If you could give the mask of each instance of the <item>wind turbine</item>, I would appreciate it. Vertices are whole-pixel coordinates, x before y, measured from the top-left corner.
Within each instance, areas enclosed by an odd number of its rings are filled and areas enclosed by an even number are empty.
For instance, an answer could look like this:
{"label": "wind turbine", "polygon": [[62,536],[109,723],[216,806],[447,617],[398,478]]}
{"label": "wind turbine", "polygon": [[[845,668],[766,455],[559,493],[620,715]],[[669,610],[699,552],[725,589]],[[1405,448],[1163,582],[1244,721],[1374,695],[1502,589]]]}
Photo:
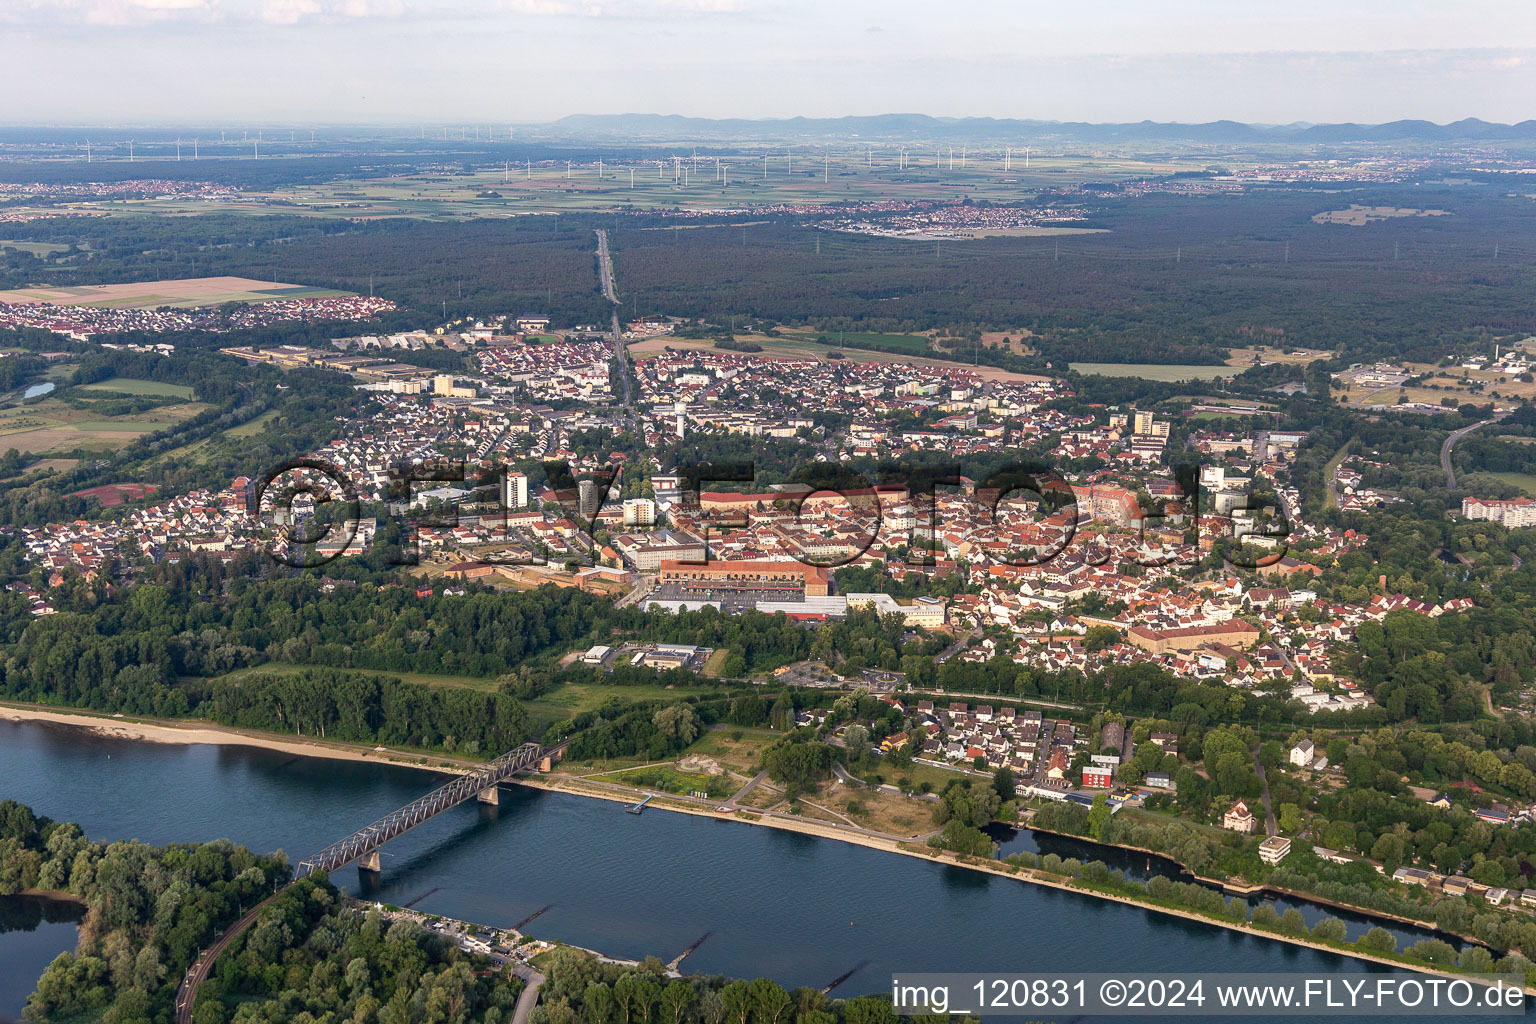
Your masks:
{"label": "wind turbine", "polygon": [[181,141],[179,136],[176,141],[176,161],[181,162]]}
{"label": "wind turbine", "polygon": [[91,153],[91,141],[87,138],[85,141],[87,152],[87,160],[88,164],[91,163],[92,158]]}
{"label": "wind turbine", "polygon": [[130,162],[134,162],[134,140],[130,138],[129,142],[130,148]]}
{"label": "wind turbine", "polygon": [[198,139],[194,138],[193,142],[194,154],[193,160],[198,161]]}

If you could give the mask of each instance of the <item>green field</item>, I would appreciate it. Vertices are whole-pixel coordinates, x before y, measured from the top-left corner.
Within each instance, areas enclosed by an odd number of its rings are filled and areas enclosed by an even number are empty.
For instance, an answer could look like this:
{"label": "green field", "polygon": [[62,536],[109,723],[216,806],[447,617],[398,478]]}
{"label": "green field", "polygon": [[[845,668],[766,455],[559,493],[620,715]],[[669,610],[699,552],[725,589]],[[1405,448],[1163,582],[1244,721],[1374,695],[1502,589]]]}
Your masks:
{"label": "green field", "polygon": [[581,712],[597,709],[614,696],[627,701],[642,700],[678,700],[688,695],[692,690],[669,689],[662,685],[611,685],[599,683],[573,683],[564,684],[554,691],[523,703],[528,712],[543,724],[571,717]]}
{"label": "green field", "polygon": [[115,377],[104,381],[79,386],[79,390],[98,390],[159,397],[171,397],[190,399],[194,396],[194,389],[188,386],[164,383],[136,378]]}
{"label": "green field", "polygon": [[[671,689],[661,685],[612,685],[600,683],[568,683],[534,700],[526,700],[521,703],[541,728],[552,722],[571,717],[581,712],[596,709],[615,696],[626,701],[645,700],[678,700],[696,691]],[[457,686],[493,693],[499,687],[495,678],[354,669],[334,669],[340,672],[390,676],[433,687]],[[225,678],[236,678],[254,673],[295,673],[317,667],[291,663],[271,662],[229,673]]]}
{"label": "green field", "polygon": [[674,164],[666,158],[659,173],[657,161],[604,162],[601,177],[596,162],[576,164],[568,171],[564,160],[519,165],[490,161],[466,174],[427,170],[387,177],[340,179],[248,191],[236,201],[191,200],[180,197],[89,200],[68,204],[68,209],[114,216],[153,214],[255,217],[277,213],[350,220],[409,218],[456,220],[511,217],[519,214],[659,209],[734,211],[760,204],[826,204],[888,199],[1014,203],[1031,201],[1039,190],[1091,180],[1135,180],[1205,167],[1203,154],[1147,158],[1037,153],[1028,168],[1006,163],[1002,145],[950,162],[911,156],[903,169],[895,144],[831,146],[816,158],[795,156],[793,174],[784,153],[771,153],[765,173],[762,150],[753,143],[721,158],[723,174],[717,179],[713,157],[689,162],[687,183],[673,178]]}
{"label": "green field", "polygon": [[44,256],[52,253],[65,251],[69,248],[67,244],[16,240],[0,239],[0,250],[12,248],[38,256]]}
{"label": "green field", "polygon": [[1235,374],[1238,370],[1225,365],[1138,364],[1124,363],[1100,363],[1074,362],[1069,365],[1071,370],[1084,375],[1094,375],[1110,377],[1135,377],[1146,380],[1170,382],[1189,380],[1208,380]]}
{"label": "green field", "polygon": [[1494,472],[1484,474],[1516,486],[1523,490],[1528,495],[1536,497],[1536,474],[1513,472]]}
{"label": "green field", "polygon": [[249,437],[260,433],[264,430],[267,423],[277,415],[277,410],[270,410],[240,425],[227,429],[224,434],[230,437]]}
{"label": "green field", "polygon": [[816,337],[827,337],[827,344],[832,347],[842,345],[854,348],[865,346],[878,346],[882,348],[918,355],[925,354],[929,351],[929,341],[925,336],[906,334],[892,334],[868,332],[827,332]]}

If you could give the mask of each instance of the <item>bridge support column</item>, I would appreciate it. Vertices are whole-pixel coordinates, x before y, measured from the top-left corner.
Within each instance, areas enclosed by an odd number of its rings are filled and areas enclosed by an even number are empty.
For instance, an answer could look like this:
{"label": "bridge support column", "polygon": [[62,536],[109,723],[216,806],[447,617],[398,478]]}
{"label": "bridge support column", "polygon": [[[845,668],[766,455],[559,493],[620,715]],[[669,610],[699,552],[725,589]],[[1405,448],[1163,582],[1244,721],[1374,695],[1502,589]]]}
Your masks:
{"label": "bridge support column", "polygon": [[358,864],[359,870],[379,874],[381,871],[381,865],[380,854],[378,850],[374,850],[359,859]]}
{"label": "bridge support column", "polygon": [[480,791],[477,795],[477,800],[479,803],[499,806],[499,786],[494,785]]}

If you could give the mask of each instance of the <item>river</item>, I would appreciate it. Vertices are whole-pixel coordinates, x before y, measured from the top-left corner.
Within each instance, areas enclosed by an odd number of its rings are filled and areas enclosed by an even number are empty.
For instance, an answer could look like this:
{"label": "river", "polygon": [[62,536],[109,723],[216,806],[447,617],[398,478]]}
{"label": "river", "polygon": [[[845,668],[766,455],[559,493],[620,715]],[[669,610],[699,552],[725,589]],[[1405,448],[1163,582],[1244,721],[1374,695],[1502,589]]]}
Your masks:
{"label": "river", "polygon": [[[786,985],[823,985],[858,967],[837,993],[848,995],[887,989],[893,971],[1223,970],[1358,974],[1389,969],[1088,897],[847,844],[755,826],[659,811],[629,815],[616,803],[506,786],[500,808],[464,804],[385,847],[380,882],[360,894],[446,916],[509,927],[548,904],[529,932],[633,959],[653,954],[669,961],[707,931],[710,936],[684,964],[689,971],[773,978]],[[439,782],[433,775],[404,767],[297,757],[253,748],[166,745],[114,739],[62,725],[0,722],[0,795],[28,803],[45,816],[78,821],[95,840],[135,838],[151,843],[229,838],[258,850],[286,849],[295,861],[425,792]],[[0,976],[0,1017],[18,1012],[32,984],[15,978],[73,945],[73,930],[65,923],[0,935],[0,959],[25,937],[27,961]],[[1026,832],[1004,837],[1010,850],[1033,846],[1082,856],[1086,843]],[[1120,867],[1134,871],[1148,859],[1122,851]],[[358,890],[359,874],[344,868],[336,883]],[[1352,936],[1369,926],[1358,918],[1349,925]]]}

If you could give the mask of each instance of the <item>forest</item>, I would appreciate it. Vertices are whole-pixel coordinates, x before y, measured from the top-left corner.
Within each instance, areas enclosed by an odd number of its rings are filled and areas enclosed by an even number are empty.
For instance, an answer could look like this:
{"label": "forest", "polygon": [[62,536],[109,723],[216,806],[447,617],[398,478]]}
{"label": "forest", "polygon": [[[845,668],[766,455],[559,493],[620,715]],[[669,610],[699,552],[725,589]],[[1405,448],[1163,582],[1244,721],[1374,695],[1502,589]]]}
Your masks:
{"label": "forest", "polygon": [[[7,225],[7,236],[22,241],[52,242],[70,247],[42,258],[10,249],[0,263],[0,287],[13,288],[40,281],[60,285],[231,275],[348,290],[393,299],[412,310],[396,326],[430,327],[449,317],[516,314],[528,310],[547,310],[560,326],[605,320],[608,304],[596,290],[595,237],[586,218],[547,217],[443,223],[408,220],[357,222],[289,216],[250,217],[207,215],[195,217],[92,218],[64,217]],[[238,333],[220,336],[225,344],[249,344]]]}
{"label": "forest", "polygon": [[731,980],[716,976],[693,975],[671,981],[661,975],[663,964],[651,957],[637,967],[600,963],[572,949],[555,950],[546,968],[547,982],[529,1024],[896,1024],[900,1021],[935,1024],[942,1020],[975,1024],[976,1017],[960,1015],[903,1017],[895,1013],[889,998],[873,996],[837,999],[809,986],[788,991],[769,979]]}
{"label": "forest", "polygon": [[[707,317],[721,324],[734,315],[834,331],[1028,329],[1036,365],[1060,368],[1067,361],[1217,363],[1228,349],[1263,342],[1344,351],[1348,358],[1439,358],[1446,338],[1477,324],[1502,333],[1536,328],[1536,254],[1516,242],[1536,213],[1491,188],[1437,189],[1372,186],[1343,199],[1307,189],[1257,189],[1221,196],[1146,195],[1105,198],[1086,223],[1109,233],[1069,239],[997,238],[935,244],[830,233],[788,217],[740,226],[701,227],[681,233],[625,229],[612,233],[621,285],[640,311]],[[1312,214],[1352,203],[1446,207],[1451,216],[1383,222],[1360,229],[1311,223]],[[1494,238],[1508,239],[1495,260]]]}
{"label": "forest", "polygon": [[32,1023],[92,1015],[107,1024],[146,1024],[170,1019],[174,990],[197,953],[246,909],[267,896],[290,876],[289,864],[281,854],[260,856],[226,841],[153,847],[132,840],[103,844],[87,839],[78,825],[55,822],[18,803],[0,800],[0,895],[35,888],[68,893],[87,905],[77,950],[60,954],[44,972],[24,1012]]}

